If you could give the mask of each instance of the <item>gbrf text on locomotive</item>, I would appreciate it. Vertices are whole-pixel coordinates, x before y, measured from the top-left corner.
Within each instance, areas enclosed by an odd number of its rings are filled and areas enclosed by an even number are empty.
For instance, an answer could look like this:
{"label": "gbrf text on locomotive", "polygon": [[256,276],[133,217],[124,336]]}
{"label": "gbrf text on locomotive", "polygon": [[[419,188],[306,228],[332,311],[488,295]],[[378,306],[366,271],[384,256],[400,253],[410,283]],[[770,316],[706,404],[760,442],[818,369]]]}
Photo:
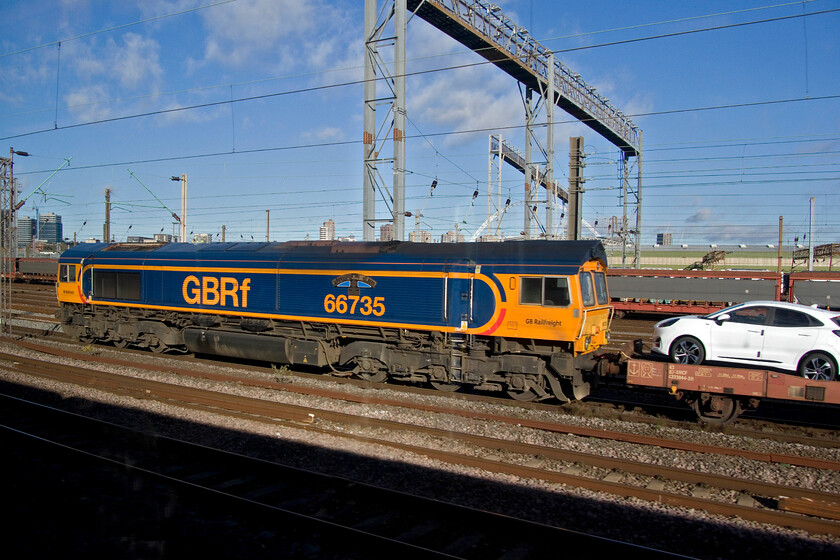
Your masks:
{"label": "gbrf text on locomotive", "polygon": [[186,303],[191,304],[214,305],[240,307],[240,298],[242,308],[246,308],[251,279],[247,278],[240,282],[234,277],[224,277],[204,276],[200,278],[190,275],[185,278],[182,287],[183,297]]}

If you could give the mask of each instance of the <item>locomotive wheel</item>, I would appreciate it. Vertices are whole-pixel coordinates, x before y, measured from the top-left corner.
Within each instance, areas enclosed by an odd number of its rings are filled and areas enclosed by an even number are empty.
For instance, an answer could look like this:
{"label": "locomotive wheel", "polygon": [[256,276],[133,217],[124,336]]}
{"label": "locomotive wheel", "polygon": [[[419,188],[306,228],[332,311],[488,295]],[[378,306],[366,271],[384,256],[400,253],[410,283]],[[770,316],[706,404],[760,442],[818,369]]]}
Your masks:
{"label": "locomotive wheel", "polygon": [[385,381],[388,375],[388,371],[384,364],[378,360],[364,357],[355,357],[356,367],[356,376],[364,380],[375,383],[380,383]]}
{"label": "locomotive wheel", "polygon": [[436,381],[430,381],[430,385],[434,388],[441,391],[446,392],[455,392],[460,389],[460,385],[455,383],[451,383]]}
{"label": "locomotive wheel", "polygon": [[157,344],[150,345],[150,349],[155,353],[164,353],[168,348],[168,346],[164,343],[159,341]]}
{"label": "locomotive wheel", "polygon": [[736,419],[740,415],[743,410],[740,402],[730,397],[719,395],[711,395],[705,392],[695,400],[692,405],[700,420],[711,425],[722,426],[728,424]]}
{"label": "locomotive wheel", "polygon": [[507,394],[512,398],[519,401],[524,402],[530,402],[536,400],[538,396],[534,390],[530,388],[526,388],[522,390],[507,390]]}
{"label": "locomotive wheel", "polygon": [[357,375],[362,379],[371,382],[376,383],[380,383],[385,381],[387,377],[387,370],[379,370],[375,372],[359,372]]}
{"label": "locomotive wheel", "polygon": [[506,392],[513,399],[524,402],[529,402],[546,398],[550,396],[545,389],[545,379],[541,377],[539,378],[533,378],[520,374],[516,374],[509,377]]}

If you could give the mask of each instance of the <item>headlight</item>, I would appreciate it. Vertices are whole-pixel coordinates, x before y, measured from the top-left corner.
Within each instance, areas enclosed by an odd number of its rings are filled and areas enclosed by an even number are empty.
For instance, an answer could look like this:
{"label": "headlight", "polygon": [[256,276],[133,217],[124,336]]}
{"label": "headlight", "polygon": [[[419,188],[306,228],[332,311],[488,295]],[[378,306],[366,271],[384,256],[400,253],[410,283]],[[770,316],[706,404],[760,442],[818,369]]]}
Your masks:
{"label": "headlight", "polygon": [[671,318],[664,320],[660,322],[655,325],[655,328],[663,328],[671,326],[677,322],[681,318],[677,317],[675,318]]}
{"label": "headlight", "polygon": [[587,336],[584,341],[584,349],[587,350],[588,350],[589,347],[591,342],[591,337]]}

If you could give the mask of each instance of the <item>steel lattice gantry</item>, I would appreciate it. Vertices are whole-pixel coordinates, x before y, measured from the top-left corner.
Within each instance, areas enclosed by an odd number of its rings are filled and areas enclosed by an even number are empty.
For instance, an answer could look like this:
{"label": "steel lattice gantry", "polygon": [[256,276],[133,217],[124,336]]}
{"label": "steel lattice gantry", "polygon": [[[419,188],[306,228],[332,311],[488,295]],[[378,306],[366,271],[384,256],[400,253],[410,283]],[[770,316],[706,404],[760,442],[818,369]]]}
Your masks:
{"label": "steel lattice gantry", "polygon": [[[404,234],[405,98],[405,10],[423,19],[503,70],[524,85],[527,90],[526,110],[529,130],[535,121],[530,102],[530,92],[537,92],[543,99],[547,117],[546,180],[552,185],[554,106],[559,107],[588,126],[620,149],[623,155],[622,169],[626,208],[628,196],[636,196],[636,261],[638,265],[640,248],[642,132],[633,122],[570,69],[555,59],[553,52],[541,45],[509,20],[498,7],[483,0],[394,0],[389,12],[384,6],[381,13],[377,13],[377,0],[365,0],[365,19],[365,204],[363,212],[364,239],[373,240],[374,200],[377,158],[381,151],[380,143],[390,134],[377,134],[375,105],[384,101],[376,97],[376,74],[382,74],[391,88],[393,120],[388,131],[393,137],[393,212],[395,238],[402,239]],[[394,48],[393,75],[387,77],[387,68],[381,61],[377,47],[384,42],[382,33],[386,22],[394,18]],[[629,167],[627,159],[636,157],[637,186],[634,194],[629,184]],[[547,205],[547,226],[553,223],[553,192]],[[625,209],[624,233],[629,231]],[[528,144],[534,131],[526,130]],[[529,182],[531,165],[526,170]],[[531,151],[526,143],[526,157]]]}
{"label": "steel lattice gantry", "polygon": [[0,332],[9,333],[11,322],[11,288],[16,254],[15,202],[14,181],[12,171],[12,158],[0,157],[0,238],[2,242],[0,246]]}
{"label": "steel lattice gantry", "polygon": [[[495,6],[482,0],[406,0],[408,9],[426,21],[505,71],[528,88],[538,92],[547,92],[552,52],[538,43],[522,29],[517,27]],[[555,96],[555,104],[590,127],[627,154],[635,157],[641,150],[640,131],[632,121],[583,81],[579,75],[555,59],[553,67]]]}
{"label": "steel lattice gantry", "polygon": [[[363,241],[374,241],[376,232],[375,203],[377,190],[390,207],[393,223],[394,240],[404,240],[405,200],[405,175],[406,71],[406,0],[394,0],[389,9],[387,1],[380,12],[377,7],[377,0],[365,0],[364,110],[363,158],[364,162],[363,185]],[[391,162],[393,169],[392,189],[389,189],[379,170],[379,165]],[[389,44],[394,46],[392,69],[380,55],[380,47]],[[377,125],[376,110],[379,105],[387,105],[392,116],[389,124],[387,116]],[[380,78],[387,85],[390,94],[381,98],[377,97],[377,82]],[[387,36],[383,33],[392,20],[395,30],[392,36]],[[386,142],[391,139],[393,148],[391,154],[383,153]]]}

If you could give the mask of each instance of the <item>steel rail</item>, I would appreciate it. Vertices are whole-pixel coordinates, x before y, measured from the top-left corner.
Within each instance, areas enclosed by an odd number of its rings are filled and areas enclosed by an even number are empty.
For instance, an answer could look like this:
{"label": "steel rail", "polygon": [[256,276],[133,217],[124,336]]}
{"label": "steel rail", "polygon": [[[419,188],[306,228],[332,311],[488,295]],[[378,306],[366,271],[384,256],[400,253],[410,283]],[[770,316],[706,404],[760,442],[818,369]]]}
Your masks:
{"label": "steel rail", "polygon": [[[0,355],[2,359],[15,361],[7,369],[75,383],[130,396],[192,407],[202,407],[206,410],[259,420],[269,418],[276,422],[278,417],[294,426],[335,436],[346,437],[372,444],[389,446],[446,462],[510,475],[537,479],[676,506],[700,509],[714,514],[735,516],[759,522],[791,527],[817,533],[840,535],[840,523],[823,519],[815,519],[785,512],[718,502],[704,498],[670,493],[654,488],[645,488],[520,465],[513,465],[497,460],[470,456],[342,432],[308,425],[316,419],[351,425],[382,428],[392,431],[416,430],[438,437],[459,440],[475,445],[566,461],[592,461],[594,465],[616,468],[610,465],[621,463],[631,472],[663,477],[668,473],[680,480],[690,481],[692,475],[668,468],[658,469],[654,466],[594,457],[575,452],[564,452],[543,447],[476,436],[382,420],[219,393],[207,390],[178,386],[73,366],[56,367],[54,363],[16,356]],[[750,488],[763,495],[776,495],[780,501],[787,497],[797,498],[800,512],[811,501],[813,515],[840,504],[838,495],[748,481],[736,481],[730,478],[701,475],[699,481],[710,485],[713,478],[732,490]]]}
{"label": "steel rail", "polygon": [[[304,388],[290,384],[266,381],[238,379],[237,383],[265,388],[295,392],[360,403],[404,407],[420,411],[455,415],[473,419],[493,421],[551,432],[653,446],[683,451],[739,457],[757,461],[787,464],[797,466],[840,471],[840,463],[828,460],[775,453],[761,452],[640,435],[523,418],[420,403],[411,403],[401,400],[368,396],[359,396],[328,389]],[[103,364],[128,367],[141,367],[150,370],[203,378],[216,381],[231,381],[229,376],[200,371],[188,368],[176,368],[166,365],[139,364],[134,361],[97,356],[83,355],[25,341],[17,341],[20,346],[32,350],[79,360],[94,361]]]}

